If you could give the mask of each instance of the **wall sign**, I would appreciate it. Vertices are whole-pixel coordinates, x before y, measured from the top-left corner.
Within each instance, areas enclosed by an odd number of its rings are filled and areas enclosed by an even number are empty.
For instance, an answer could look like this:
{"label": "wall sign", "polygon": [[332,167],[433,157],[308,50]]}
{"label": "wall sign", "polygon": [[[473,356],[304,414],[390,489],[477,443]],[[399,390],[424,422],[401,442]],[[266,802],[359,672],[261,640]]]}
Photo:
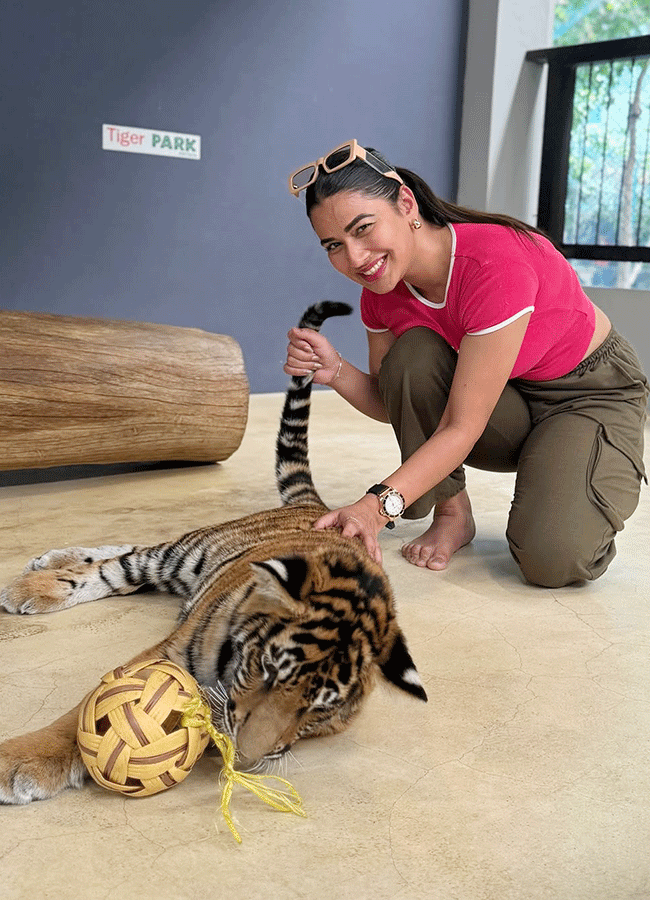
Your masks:
{"label": "wall sign", "polygon": [[186,134],[128,126],[103,124],[102,129],[102,149],[113,151],[168,156],[185,159],[200,160],[201,139],[199,135]]}

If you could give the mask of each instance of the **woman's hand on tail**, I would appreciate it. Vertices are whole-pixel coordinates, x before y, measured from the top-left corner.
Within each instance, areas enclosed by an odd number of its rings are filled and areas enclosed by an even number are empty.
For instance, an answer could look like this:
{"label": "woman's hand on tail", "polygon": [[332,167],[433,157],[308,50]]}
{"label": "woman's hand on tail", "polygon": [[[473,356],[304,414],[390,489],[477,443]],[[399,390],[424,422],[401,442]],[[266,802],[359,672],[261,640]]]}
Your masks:
{"label": "woman's hand on tail", "polygon": [[341,358],[328,339],[311,329],[292,328],[288,333],[289,344],[287,350],[287,360],[283,368],[287,375],[299,377],[314,374],[313,382],[317,384],[328,384],[337,376],[341,362]]}

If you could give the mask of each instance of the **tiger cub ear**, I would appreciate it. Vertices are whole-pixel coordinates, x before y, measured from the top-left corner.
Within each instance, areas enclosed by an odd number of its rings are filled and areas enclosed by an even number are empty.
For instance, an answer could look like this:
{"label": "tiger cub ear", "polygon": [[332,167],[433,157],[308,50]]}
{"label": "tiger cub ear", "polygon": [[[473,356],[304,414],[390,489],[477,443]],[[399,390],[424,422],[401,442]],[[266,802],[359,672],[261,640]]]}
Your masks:
{"label": "tiger cub ear", "polygon": [[386,680],[402,690],[426,702],[428,699],[415,665],[406,645],[402,632],[397,629],[394,642],[387,657],[379,666],[382,673]]}
{"label": "tiger cub ear", "polygon": [[306,559],[300,556],[289,557],[269,559],[258,563],[251,563],[251,568],[254,572],[257,584],[257,594],[262,596],[273,604],[298,615],[307,611],[302,599],[302,587],[308,575],[308,565]]}

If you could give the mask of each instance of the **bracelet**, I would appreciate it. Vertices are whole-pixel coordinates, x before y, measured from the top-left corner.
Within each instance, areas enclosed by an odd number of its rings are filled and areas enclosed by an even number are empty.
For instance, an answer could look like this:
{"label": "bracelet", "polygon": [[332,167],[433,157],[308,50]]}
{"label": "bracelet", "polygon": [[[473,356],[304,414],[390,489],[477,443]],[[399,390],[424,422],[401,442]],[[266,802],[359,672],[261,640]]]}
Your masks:
{"label": "bracelet", "polygon": [[336,350],[338,357],[339,355],[339,364],[338,369],[333,379],[332,380],[338,379],[341,373],[341,372],[343,361],[341,354],[337,351]]}

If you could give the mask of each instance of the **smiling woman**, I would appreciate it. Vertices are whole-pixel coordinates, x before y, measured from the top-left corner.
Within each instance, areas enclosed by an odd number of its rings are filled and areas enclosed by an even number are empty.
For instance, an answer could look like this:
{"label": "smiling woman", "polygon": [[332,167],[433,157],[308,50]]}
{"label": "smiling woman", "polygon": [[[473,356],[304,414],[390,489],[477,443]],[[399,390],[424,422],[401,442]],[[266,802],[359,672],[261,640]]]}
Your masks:
{"label": "smiling woman", "polygon": [[410,193],[398,198],[397,205],[387,207],[384,201],[365,197],[357,192],[326,199],[312,210],[312,224],[334,267],[343,274],[364,286],[394,283],[384,279],[389,278],[392,261],[397,260],[392,267],[393,275],[398,270],[394,267],[408,255],[412,255],[412,229],[409,225],[408,218],[412,211],[412,201]]}
{"label": "smiling woman", "polygon": [[392,424],[402,451],[402,465],[375,485],[358,501],[320,517],[315,528],[338,527],[344,535],[361,539],[377,561],[381,559],[377,534],[403,512],[406,518],[421,518],[434,509],[433,521],[421,536],[401,550],[410,563],[431,569],[445,569],[452,555],[475,536],[475,524],[465,484],[464,463],[495,471],[517,471],[517,481],[507,531],[510,550],[528,581],[551,587],[600,576],[615,554],[615,535],[636,507],[643,470],[643,429],[648,386],[632,347],[613,331],[608,317],[586,297],[573,270],[544,233],[508,216],[477,212],[439,199],[419,176],[407,169],[393,168],[377,150],[349,142],[291,175],[289,188],[296,197],[304,190],[309,221],[334,268],[361,286],[361,317],[369,340],[369,373],[365,373],[343,360],[327,339],[307,329],[291,329],[285,371],[293,376],[313,372],[315,383],[328,384],[363,414]]}

